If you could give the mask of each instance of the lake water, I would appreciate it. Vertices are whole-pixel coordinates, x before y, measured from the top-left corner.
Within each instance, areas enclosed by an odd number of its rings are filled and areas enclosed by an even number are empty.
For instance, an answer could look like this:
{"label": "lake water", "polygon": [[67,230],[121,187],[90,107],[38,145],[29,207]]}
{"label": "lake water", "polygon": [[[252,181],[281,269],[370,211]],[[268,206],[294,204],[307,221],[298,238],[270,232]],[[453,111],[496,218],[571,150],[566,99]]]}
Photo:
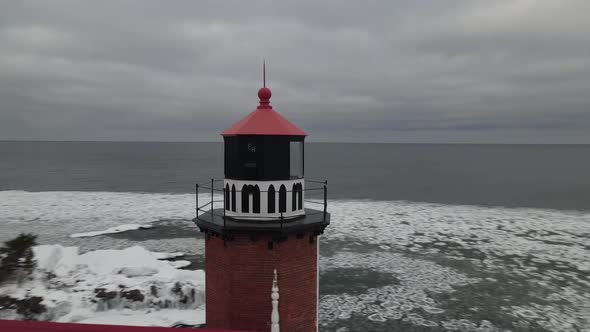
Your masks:
{"label": "lake water", "polygon": [[[309,143],[305,149],[305,178],[328,180],[332,223],[321,240],[321,290],[320,318],[323,331],[444,331],[590,331],[590,145],[434,145],[412,144],[335,144]],[[83,251],[141,245],[151,250],[188,253],[194,268],[203,268],[203,238],[190,220],[194,217],[194,183],[222,177],[223,146],[219,143],[15,142],[0,142],[0,240],[4,241],[24,231],[39,234],[39,242],[79,246]],[[69,238],[72,233],[97,230],[128,223],[152,223],[156,228],[82,239]]]}

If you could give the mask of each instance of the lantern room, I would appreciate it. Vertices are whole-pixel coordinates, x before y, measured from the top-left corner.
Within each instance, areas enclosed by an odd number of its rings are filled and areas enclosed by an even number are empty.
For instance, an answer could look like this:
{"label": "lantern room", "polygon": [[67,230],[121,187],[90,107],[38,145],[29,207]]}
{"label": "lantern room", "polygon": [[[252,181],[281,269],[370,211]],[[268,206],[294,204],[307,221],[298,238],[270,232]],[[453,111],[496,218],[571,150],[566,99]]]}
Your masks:
{"label": "lantern room", "polygon": [[306,134],[275,111],[270,104],[271,90],[264,86],[258,93],[260,103],[256,110],[223,132],[224,142],[224,171],[226,179],[243,180],[259,180],[264,181],[294,179],[302,179],[304,170],[304,149],[303,144]]}
{"label": "lantern room", "polygon": [[270,104],[271,90],[264,86],[257,92],[261,103],[254,111],[222,133],[224,140],[224,159],[225,213],[230,216],[247,218],[268,217],[291,217],[304,214],[304,141],[306,134],[274,110]]}

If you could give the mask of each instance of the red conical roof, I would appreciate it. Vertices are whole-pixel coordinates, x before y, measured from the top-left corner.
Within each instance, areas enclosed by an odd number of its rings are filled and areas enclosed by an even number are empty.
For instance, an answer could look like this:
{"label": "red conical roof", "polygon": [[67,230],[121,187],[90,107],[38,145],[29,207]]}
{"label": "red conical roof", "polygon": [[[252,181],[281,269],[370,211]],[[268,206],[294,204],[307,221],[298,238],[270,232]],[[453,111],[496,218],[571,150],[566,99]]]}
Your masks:
{"label": "red conical roof", "polygon": [[221,136],[245,135],[277,135],[300,136],[306,136],[306,133],[283,117],[278,112],[274,111],[270,105],[269,101],[272,94],[269,88],[263,87],[257,92],[260,99],[260,104],[255,111],[252,112],[229,128],[224,131]]}

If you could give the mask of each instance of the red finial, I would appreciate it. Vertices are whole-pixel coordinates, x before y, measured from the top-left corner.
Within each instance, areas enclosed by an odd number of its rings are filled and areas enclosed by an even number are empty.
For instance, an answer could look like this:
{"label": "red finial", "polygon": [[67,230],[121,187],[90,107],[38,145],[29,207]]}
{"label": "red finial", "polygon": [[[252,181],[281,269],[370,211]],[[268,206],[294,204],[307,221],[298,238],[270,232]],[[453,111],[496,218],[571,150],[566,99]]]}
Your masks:
{"label": "red finial", "polygon": [[266,87],[266,83],[265,64],[265,60],[263,60],[263,86],[258,92],[258,96],[260,100],[260,104],[259,108],[272,108],[269,101],[272,95],[272,94],[270,89]]}

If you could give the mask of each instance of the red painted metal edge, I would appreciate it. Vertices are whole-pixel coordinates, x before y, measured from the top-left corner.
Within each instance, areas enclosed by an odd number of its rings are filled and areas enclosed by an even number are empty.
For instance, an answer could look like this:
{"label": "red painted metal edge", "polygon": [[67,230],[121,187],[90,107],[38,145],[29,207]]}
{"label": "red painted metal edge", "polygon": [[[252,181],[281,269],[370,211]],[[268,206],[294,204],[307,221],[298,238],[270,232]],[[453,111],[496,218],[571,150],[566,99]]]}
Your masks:
{"label": "red painted metal edge", "polygon": [[221,136],[247,135],[271,135],[306,136],[305,132],[290,122],[277,112],[272,109],[269,101],[272,94],[269,88],[264,87],[259,90],[258,95],[260,99],[260,104],[257,109],[246,116],[224,131]]}
{"label": "red painted metal edge", "polygon": [[[114,332],[160,332],[183,331],[183,329],[176,329],[164,327],[143,327],[131,326],[109,325],[85,324],[63,323],[48,322],[28,321],[4,320],[0,320],[0,332],[21,332],[25,331],[40,332],[101,332],[105,331]],[[194,329],[184,329],[187,331],[195,330],[201,332],[233,332],[228,330]]]}

